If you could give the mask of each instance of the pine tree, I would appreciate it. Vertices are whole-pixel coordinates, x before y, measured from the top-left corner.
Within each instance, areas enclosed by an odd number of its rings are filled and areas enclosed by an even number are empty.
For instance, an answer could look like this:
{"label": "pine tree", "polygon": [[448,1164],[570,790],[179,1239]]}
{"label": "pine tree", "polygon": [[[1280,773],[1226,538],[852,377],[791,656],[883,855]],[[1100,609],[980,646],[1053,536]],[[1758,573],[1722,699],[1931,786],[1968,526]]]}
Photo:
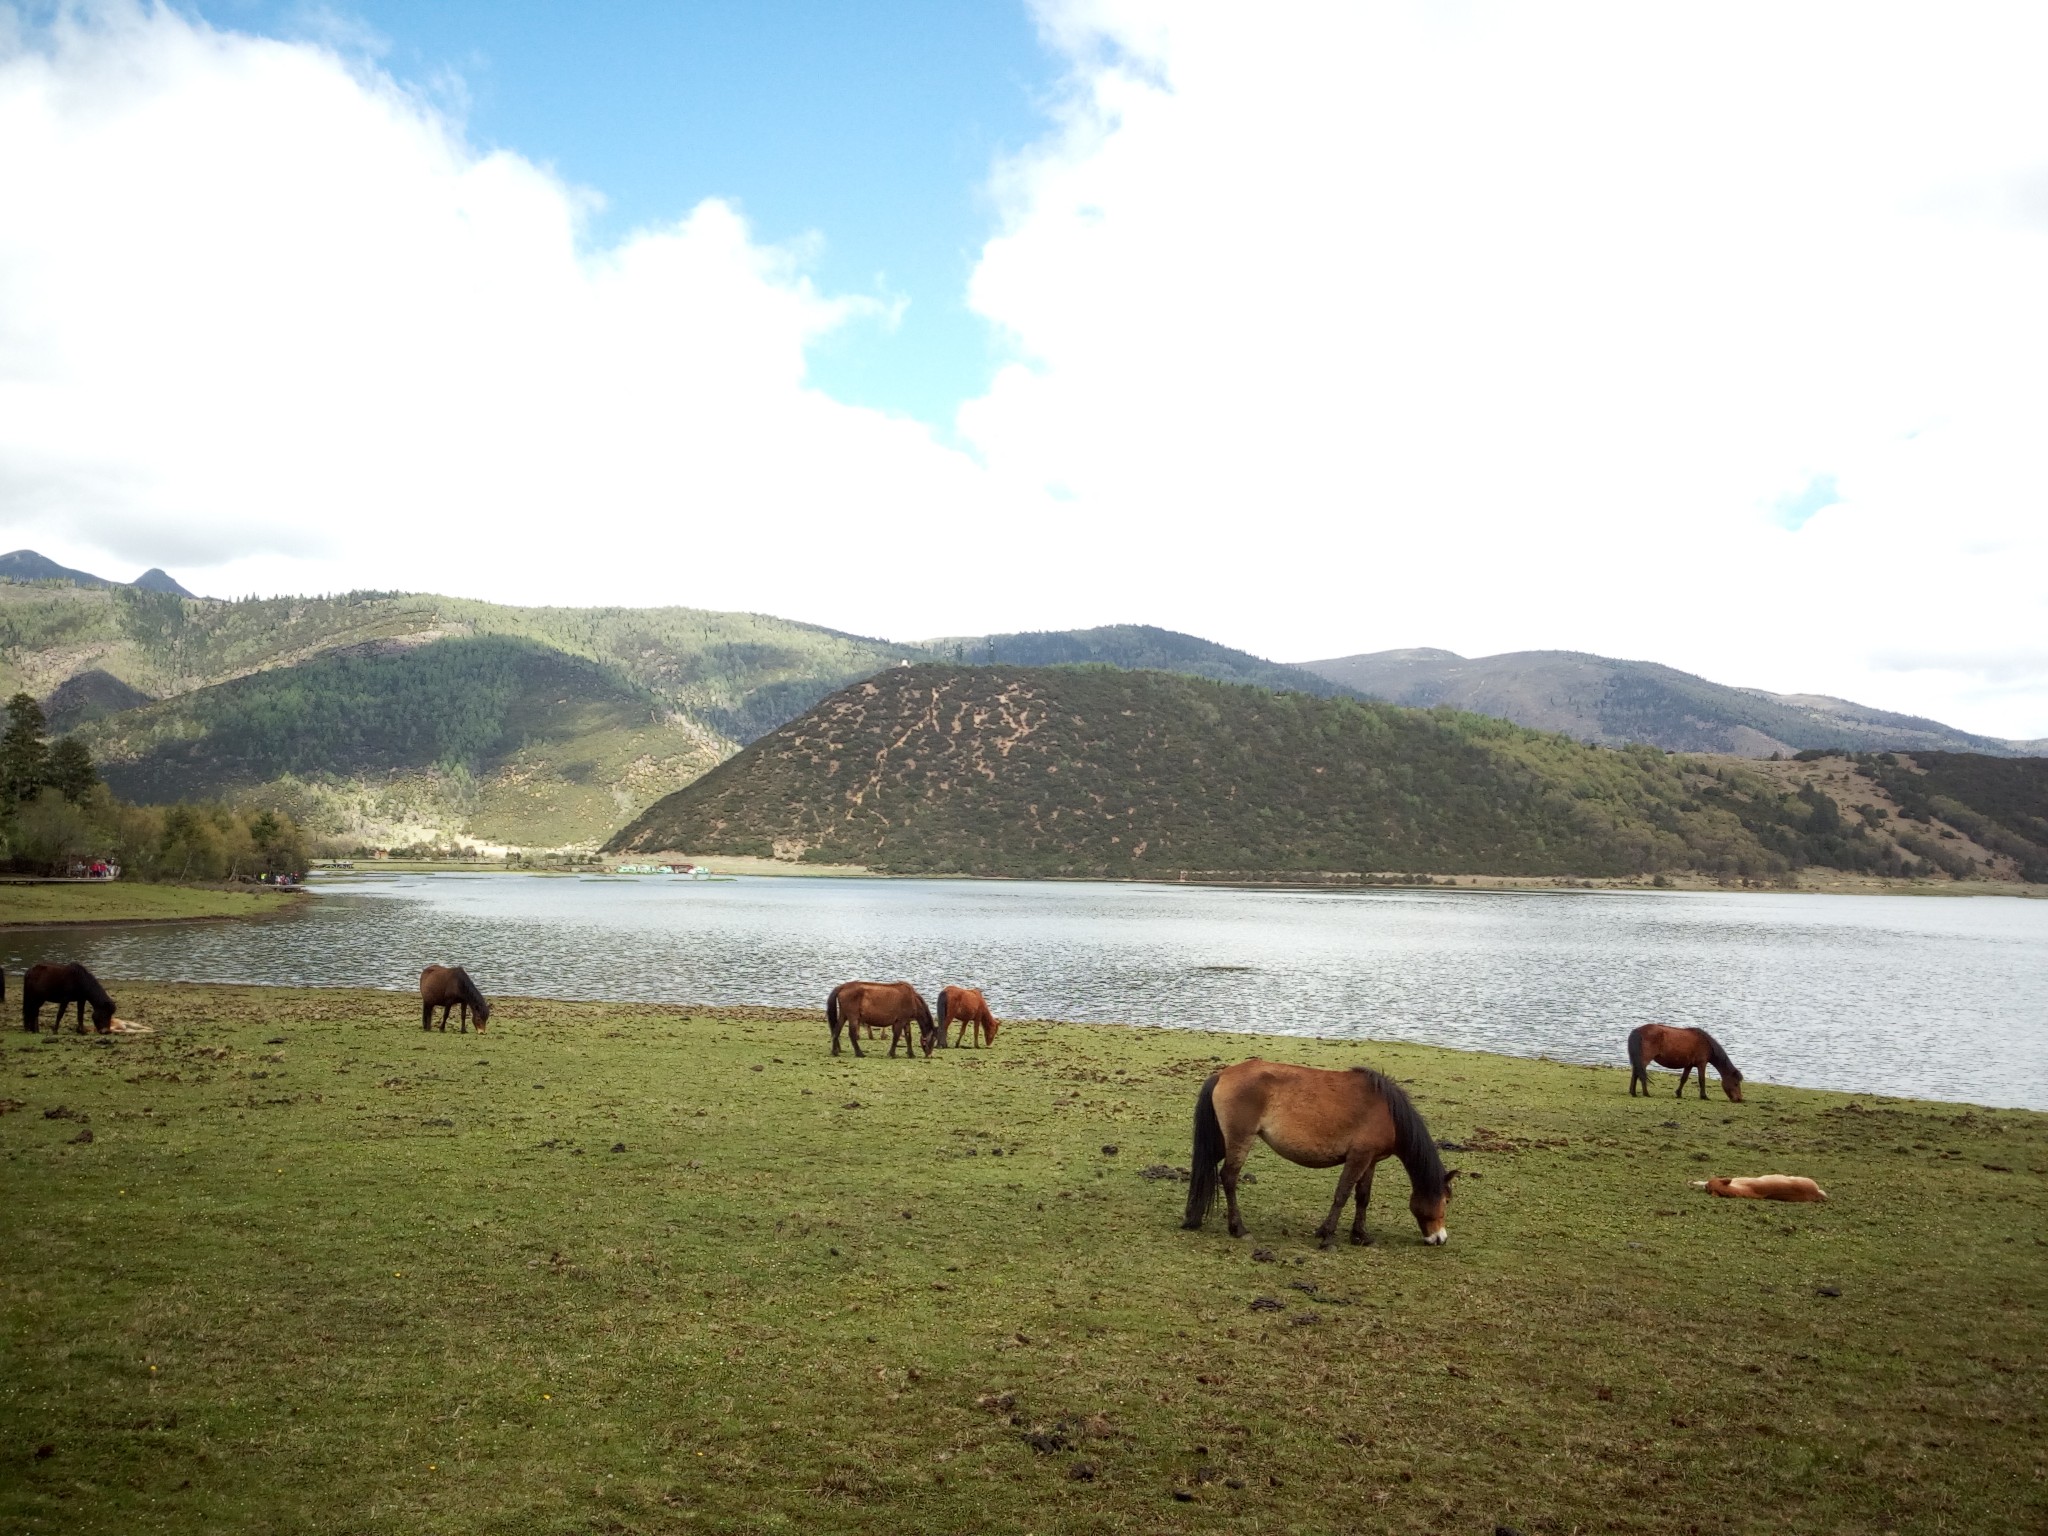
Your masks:
{"label": "pine tree", "polygon": [[73,737],[64,737],[49,748],[47,783],[73,804],[82,804],[100,780],[89,750],[83,742]]}
{"label": "pine tree", "polygon": [[0,739],[0,800],[10,807],[31,800],[49,780],[49,753],[43,735],[46,723],[44,714],[36,699],[24,692],[18,692],[6,704],[8,723]]}

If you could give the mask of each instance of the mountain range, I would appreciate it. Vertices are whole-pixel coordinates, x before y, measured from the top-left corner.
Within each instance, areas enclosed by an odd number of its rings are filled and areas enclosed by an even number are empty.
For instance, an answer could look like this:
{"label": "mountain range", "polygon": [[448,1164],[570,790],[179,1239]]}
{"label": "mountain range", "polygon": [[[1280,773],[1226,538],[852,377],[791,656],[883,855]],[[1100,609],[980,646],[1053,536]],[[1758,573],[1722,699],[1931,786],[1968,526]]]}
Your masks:
{"label": "mountain range", "polygon": [[0,688],[40,697],[54,729],[79,734],[118,793],[141,800],[222,795],[272,802],[326,836],[392,845],[457,840],[524,846],[593,845],[653,804],[851,683],[915,665],[1107,668],[1158,671],[1307,697],[1453,706],[1584,740],[1757,755],[1826,746],[2015,753],[2044,744],[1999,742],[1837,701],[1792,699],[1722,686],[1654,665],[1559,652],[1468,660],[1440,651],[1382,653],[1292,667],[1175,631],[1136,625],[893,643],[766,616],[687,609],[520,607],[397,591],[231,601],[190,598],[163,572],[116,584],[20,550],[0,559]]}

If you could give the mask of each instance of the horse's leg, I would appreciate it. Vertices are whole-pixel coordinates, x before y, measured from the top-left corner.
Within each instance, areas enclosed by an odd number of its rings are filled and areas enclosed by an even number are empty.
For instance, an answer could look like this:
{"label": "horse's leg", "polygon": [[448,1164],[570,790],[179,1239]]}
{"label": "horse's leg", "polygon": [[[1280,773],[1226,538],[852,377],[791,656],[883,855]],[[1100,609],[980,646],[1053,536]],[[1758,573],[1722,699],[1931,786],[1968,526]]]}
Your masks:
{"label": "horse's leg", "polygon": [[860,1018],[857,1014],[848,1021],[848,1033],[854,1054],[857,1058],[865,1056],[861,1045],[862,1023]]}
{"label": "horse's leg", "polygon": [[460,1004],[460,1024],[459,1033],[468,1033],[469,1023],[470,1012],[468,1003],[465,1001]]}
{"label": "horse's leg", "polygon": [[1330,1211],[1316,1231],[1321,1246],[1326,1249],[1334,1245],[1334,1235],[1343,1210],[1364,1171],[1366,1153],[1355,1151],[1346,1161],[1341,1170]]}
{"label": "horse's leg", "polygon": [[1371,1194],[1376,1161],[1367,1162],[1357,1184],[1355,1194],[1355,1212],[1350,1239],[1353,1244],[1363,1246],[1372,1244],[1372,1240],[1366,1228],[1366,1213]]}
{"label": "horse's leg", "polygon": [[1677,1097],[1682,1098],[1688,1077],[1692,1070],[1690,1066],[1681,1068],[1681,1074],[1676,1092]]}
{"label": "horse's leg", "polygon": [[1247,1235],[1247,1230],[1241,1218],[1237,1196],[1239,1174],[1253,1144],[1253,1139],[1248,1137],[1239,1145],[1227,1149],[1223,1164],[1221,1180],[1227,1199],[1228,1229],[1232,1237],[1241,1238]]}
{"label": "horse's leg", "polygon": [[1702,1065],[1696,1070],[1696,1078],[1699,1098],[1703,1101],[1707,1099],[1706,1074],[1706,1067]]}
{"label": "horse's leg", "polygon": [[841,1023],[837,1021],[828,1021],[831,1033],[832,1041],[831,1051],[834,1056],[838,1056],[840,1052],[840,1047],[842,1027]]}

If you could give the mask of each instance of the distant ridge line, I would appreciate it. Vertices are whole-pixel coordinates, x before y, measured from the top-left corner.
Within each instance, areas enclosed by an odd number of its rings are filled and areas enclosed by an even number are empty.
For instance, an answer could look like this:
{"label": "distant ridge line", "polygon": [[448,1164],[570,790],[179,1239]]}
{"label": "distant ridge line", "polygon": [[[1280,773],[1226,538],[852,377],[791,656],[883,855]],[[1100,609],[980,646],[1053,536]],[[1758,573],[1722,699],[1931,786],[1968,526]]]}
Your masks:
{"label": "distant ridge line", "polygon": [[1303,668],[1378,700],[1418,707],[1446,705],[1603,745],[1648,744],[1669,750],[1761,757],[1812,749],[1974,752],[2000,756],[2036,756],[2048,743],[1994,738],[1960,730],[1940,722],[1816,694],[1779,695],[1762,689],[1724,685],[1662,664],[1566,650],[1535,650],[1472,658],[1433,648],[1410,648],[1298,663]]}

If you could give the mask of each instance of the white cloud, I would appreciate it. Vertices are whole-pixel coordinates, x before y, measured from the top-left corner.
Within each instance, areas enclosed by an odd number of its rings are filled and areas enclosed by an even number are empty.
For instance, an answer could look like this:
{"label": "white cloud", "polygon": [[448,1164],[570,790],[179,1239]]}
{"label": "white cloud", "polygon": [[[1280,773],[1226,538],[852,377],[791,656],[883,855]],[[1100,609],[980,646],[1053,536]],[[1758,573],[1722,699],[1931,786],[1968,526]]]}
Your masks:
{"label": "white cloud", "polygon": [[925,631],[924,599],[841,598],[894,560],[921,585],[957,557],[956,514],[1006,512],[1014,501],[965,455],[938,447],[924,428],[839,404],[805,386],[805,348],[834,328],[890,319],[874,300],[823,296],[802,273],[802,251],[760,246],[728,203],[707,200],[672,224],[593,251],[580,238],[591,196],[514,154],[478,152],[443,109],[360,60],[323,47],[221,33],[171,11],[112,6],[71,13],[0,53],[0,482],[13,538],[85,565],[165,564],[207,591],[403,586],[532,601],[676,601],[792,612],[866,630]]}
{"label": "white cloud", "polygon": [[[2047,134],[2033,77],[2048,14],[2016,7],[1226,5],[1047,0],[1040,19],[1073,71],[1057,132],[995,176],[1004,225],[979,262],[971,295],[1017,356],[959,421],[973,458],[912,423],[840,404],[805,383],[806,349],[838,328],[888,325],[887,305],[817,291],[796,248],[762,246],[722,201],[596,250],[583,223],[598,194],[466,139],[457,87],[402,85],[347,40],[296,44],[223,33],[173,12],[100,5],[37,27],[0,19],[0,502],[11,541],[119,576],[157,562],[206,591],[408,586],[526,601],[666,601],[753,608],[894,636],[1130,620],[1164,623],[1282,657],[1431,643],[1466,651],[1565,646],[1660,659],[1730,682],[1843,695],[2009,736],[2048,734],[2048,681],[2032,663],[2048,611],[2048,463],[2034,446],[2047,411]],[[1826,482],[1838,498],[1790,530],[1779,507]]]}
{"label": "white cloud", "polygon": [[[1136,0],[1047,0],[1043,29],[1076,63],[1064,129],[1001,178],[1008,223],[975,275],[973,302],[1014,336],[1020,359],[962,417],[969,438],[1006,474],[1064,489],[1109,516],[1104,542],[1216,613],[1203,631],[1294,656],[1426,643],[1467,651],[1567,646],[1662,659],[1734,682],[1846,693],[2017,734],[2048,723],[2048,676],[2012,684],[1954,671],[1893,672],[1877,659],[1906,632],[1952,633],[1971,656],[2027,644],[2048,615],[2048,461],[2038,450],[2048,309],[2036,191],[2048,156],[2036,71],[2048,15],[2026,7],[1720,6],[1232,5]],[[1840,497],[1794,533],[1778,507],[1824,482]]]}

